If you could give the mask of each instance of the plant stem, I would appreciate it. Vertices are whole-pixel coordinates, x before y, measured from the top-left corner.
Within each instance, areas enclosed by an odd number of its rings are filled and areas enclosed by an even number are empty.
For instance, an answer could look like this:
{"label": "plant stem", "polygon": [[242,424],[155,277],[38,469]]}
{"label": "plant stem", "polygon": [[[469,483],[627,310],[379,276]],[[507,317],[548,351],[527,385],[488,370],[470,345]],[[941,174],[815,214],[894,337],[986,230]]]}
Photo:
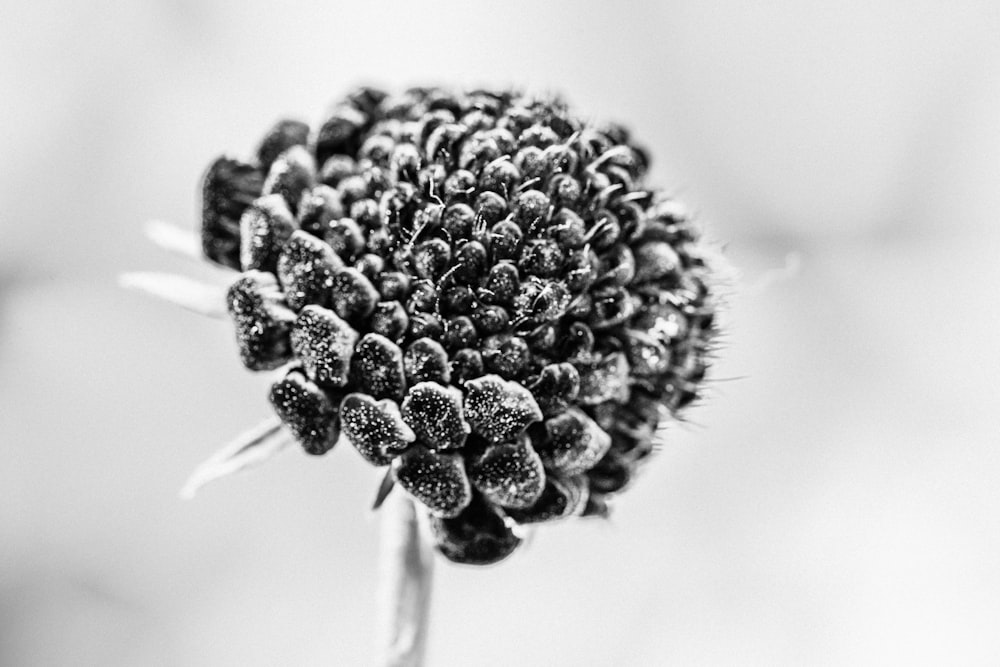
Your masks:
{"label": "plant stem", "polygon": [[380,509],[381,521],[379,578],[379,621],[378,648],[380,653],[378,665],[385,667],[422,667],[426,647],[433,568],[433,553],[422,533],[413,502],[400,490],[390,494]]}

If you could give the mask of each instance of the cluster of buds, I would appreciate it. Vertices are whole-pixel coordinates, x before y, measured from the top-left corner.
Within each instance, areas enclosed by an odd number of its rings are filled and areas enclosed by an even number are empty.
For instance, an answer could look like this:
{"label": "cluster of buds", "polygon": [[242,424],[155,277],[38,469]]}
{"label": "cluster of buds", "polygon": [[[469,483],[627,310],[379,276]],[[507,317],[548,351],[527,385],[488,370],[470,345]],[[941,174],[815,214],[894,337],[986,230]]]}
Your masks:
{"label": "cluster of buds", "polygon": [[427,509],[438,551],[457,563],[488,564],[508,556],[521,542],[516,526],[608,512],[608,497],[623,490],[656,443],[658,427],[698,396],[714,331],[715,302],[698,233],[674,201],[642,186],[649,159],[620,125],[595,126],[574,118],[560,100],[481,90],[459,93],[421,87],[393,96],[365,87],[348,96],[315,131],[302,121],[282,120],[267,132],[250,162],[222,156],[208,168],[203,185],[202,249],[210,260],[242,272],[227,294],[242,363],[252,371],[283,369],[269,394],[275,412],[308,453],[321,456],[344,438],[373,466],[388,466],[391,480]]}

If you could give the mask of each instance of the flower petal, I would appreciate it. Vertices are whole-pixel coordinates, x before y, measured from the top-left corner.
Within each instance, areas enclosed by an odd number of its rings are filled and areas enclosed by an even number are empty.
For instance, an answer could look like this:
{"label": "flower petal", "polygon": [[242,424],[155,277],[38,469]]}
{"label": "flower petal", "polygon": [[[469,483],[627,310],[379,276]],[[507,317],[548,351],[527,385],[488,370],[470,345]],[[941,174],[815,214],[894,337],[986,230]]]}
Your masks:
{"label": "flower petal", "polygon": [[537,453],[533,450],[527,437],[522,436],[517,442],[490,445],[481,453],[470,458],[467,465],[469,476],[472,483],[488,500],[503,507],[523,509],[532,506],[539,498],[545,486],[546,477],[542,462]]}
{"label": "flower petal", "polygon": [[441,517],[455,517],[470,503],[472,496],[471,486],[465,471],[461,455],[434,452],[418,442],[392,461],[392,469],[395,480],[404,490],[427,507],[433,515]]}
{"label": "flower petal", "polygon": [[293,350],[302,363],[308,377],[319,385],[335,387],[347,385],[351,358],[359,334],[332,311],[319,306],[309,305],[302,309],[292,327],[290,337]]}
{"label": "flower petal", "polygon": [[283,422],[296,437],[307,453],[314,455],[324,454],[335,445],[339,435],[339,410],[322,389],[308,379],[298,370],[292,370],[283,379],[273,384],[269,396],[271,404]]}
{"label": "flower petal", "polygon": [[432,517],[431,526],[436,548],[447,558],[455,563],[474,565],[486,565],[498,562],[509,556],[521,544],[521,540],[511,529],[497,511],[481,499],[476,499],[457,516],[452,518],[442,518]]}
{"label": "flower petal", "polygon": [[413,430],[419,440],[436,449],[454,449],[463,447],[470,428],[463,415],[461,395],[460,391],[452,387],[447,388],[434,382],[421,382],[410,388],[402,404],[402,415],[404,420]]}
{"label": "flower petal", "polygon": [[550,469],[564,475],[573,475],[590,469],[606,454],[611,445],[611,437],[587,415],[574,407],[565,412],[548,419],[544,422],[546,437],[535,443],[536,450],[544,463]]}
{"label": "flower petal", "polygon": [[542,419],[542,413],[530,391],[515,381],[507,381],[496,375],[491,374],[466,382],[465,411],[470,424],[476,433],[494,443],[514,441],[529,424]]}
{"label": "flower petal", "polygon": [[399,408],[394,401],[386,399],[378,401],[365,394],[350,393],[341,401],[340,416],[342,432],[367,461],[377,466],[387,465],[395,455],[404,450],[415,440],[415,435],[402,419]]}

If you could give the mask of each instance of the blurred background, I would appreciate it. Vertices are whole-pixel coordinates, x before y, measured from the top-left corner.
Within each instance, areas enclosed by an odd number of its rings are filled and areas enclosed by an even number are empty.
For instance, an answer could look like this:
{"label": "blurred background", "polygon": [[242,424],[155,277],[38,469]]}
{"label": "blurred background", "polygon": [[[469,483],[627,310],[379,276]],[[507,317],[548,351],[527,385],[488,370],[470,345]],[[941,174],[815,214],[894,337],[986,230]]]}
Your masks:
{"label": "blurred background", "polygon": [[429,665],[847,665],[1000,663],[1000,427],[998,327],[1000,160],[1000,10],[989,0],[846,2],[432,2],[3,2],[0,13],[0,453],[0,665],[372,665],[377,519],[368,511],[377,477],[349,448],[317,460],[290,452],[262,469],[209,486],[190,503],[176,499],[189,470],[232,436],[268,415],[265,378],[241,370],[230,328],[115,286],[119,272],[154,269],[218,280],[215,270],[167,255],[143,238],[142,222],[154,217],[196,225],[198,179],[211,158],[224,151],[248,154],[266,126],[283,114],[318,121],[328,103],[361,82],[393,88],[422,83],[508,85],[563,92],[582,114],[629,123],[655,156],[652,179],[689,204],[739,273],[728,289],[725,345],[708,395],[604,522],[576,521],[538,531],[528,548],[493,569],[437,568]]}

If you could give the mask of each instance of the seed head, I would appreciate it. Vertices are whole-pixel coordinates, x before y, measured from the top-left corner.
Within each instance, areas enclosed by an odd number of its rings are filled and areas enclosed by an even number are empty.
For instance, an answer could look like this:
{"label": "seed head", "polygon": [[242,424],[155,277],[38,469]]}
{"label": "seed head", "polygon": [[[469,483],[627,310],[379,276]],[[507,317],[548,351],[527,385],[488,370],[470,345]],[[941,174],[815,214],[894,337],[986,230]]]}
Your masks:
{"label": "seed head", "polygon": [[252,371],[286,367],[269,394],[276,413],[309,454],[324,454],[343,436],[373,466],[388,466],[392,481],[427,508],[438,550],[457,563],[488,564],[506,557],[520,544],[516,525],[542,523],[576,515],[607,515],[609,496],[623,491],[655,444],[658,427],[698,397],[713,336],[716,301],[698,232],[673,200],[643,185],[649,159],[621,125],[592,125],[574,116],[562,101],[506,91],[453,92],[419,87],[395,96],[364,87],[350,95],[314,130],[299,121],[282,120],[266,132],[250,162],[223,156],[210,165],[203,182],[202,248],[207,259],[243,272],[227,294],[241,359]]}

